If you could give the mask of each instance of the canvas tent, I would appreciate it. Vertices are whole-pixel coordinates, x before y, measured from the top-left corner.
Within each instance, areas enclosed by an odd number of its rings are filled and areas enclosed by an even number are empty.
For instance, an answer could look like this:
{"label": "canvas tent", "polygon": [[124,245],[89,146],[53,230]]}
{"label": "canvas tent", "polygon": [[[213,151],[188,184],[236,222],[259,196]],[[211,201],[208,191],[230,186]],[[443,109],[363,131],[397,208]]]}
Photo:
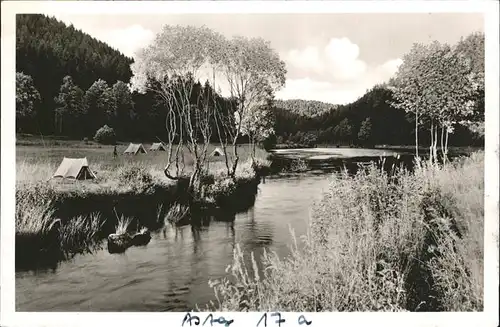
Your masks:
{"label": "canvas tent", "polygon": [[132,154],[136,155],[138,153],[147,153],[142,144],[136,144],[130,143],[126,150],[125,149],[124,154]]}
{"label": "canvas tent", "polygon": [[210,156],[224,156],[224,155],[223,151],[219,148],[218,147],[216,148],[211,152]]}
{"label": "canvas tent", "polygon": [[63,160],[53,176],[53,178],[57,177],[66,178],[71,178],[79,180],[92,179],[96,177],[94,173],[90,170],[88,163],[87,158],[68,158],[64,157]]}
{"label": "canvas tent", "polygon": [[164,143],[153,143],[151,147],[150,146],[150,151],[166,151],[166,149],[164,145],[162,144]]}

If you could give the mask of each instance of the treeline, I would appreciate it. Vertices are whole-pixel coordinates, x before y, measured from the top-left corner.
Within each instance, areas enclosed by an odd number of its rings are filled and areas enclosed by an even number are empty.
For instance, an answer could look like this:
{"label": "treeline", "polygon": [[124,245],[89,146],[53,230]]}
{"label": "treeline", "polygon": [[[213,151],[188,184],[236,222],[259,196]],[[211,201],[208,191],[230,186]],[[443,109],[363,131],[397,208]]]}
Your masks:
{"label": "treeline", "polygon": [[65,76],[71,76],[75,84],[83,90],[89,89],[93,83],[100,79],[111,85],[120,80],[128,83],[132,75],[130,67],[132,59],[126,57],[106,44],[84,33],[53,18],[37,14],[21,14],[16,16],[16,71],[32,77],[33,83],[40,95],[40,101],[32,113],[32,119],[24,119],[20,128],[28,132],[37,132],[47,134],[56,134],[57,130],[56,115],[56,103],[55,99],[58,95]]}
{"label": "treeline", "polygon": [[338,108],[338,105],[334,105],[332,104],[314,100],[291,99],[287,100],[275,100],[275,106],[299,115],[310,117],[318,116],[334,109]]}
{"label": "treeline", "polygon": [[[17,16],[16,73],[16,115],[17,131],[26,133],[58,135],[77,139],[92,138],[98,129],[105,124],[113,128],[119,140],[131,139],[154,140],[166,137],[166,123],[167,109],[164,101],[159,94],[151,91],[143,94],[131,92],[129,84],[132,74],[130,66],[133,61],[107,45],[74,28],[48,16],[27,14]],[[217,95],[209,84],[196,83],[193,92],[193,100],[203,93],[208,94],[217,101],[216,106],[222,108],[227,100]]]}
{"label": "treeline", "polygon": [[[274,127],[278,144],[290,144],[296,146],[312,146],[318,144],[329,144],[363,146],[371,146],[379,144],[398,145],[412,145],[415,141],[414,116],[393,106],[393,92],[388,85],[382,84],[375,86],[357,100],[349,104],[335,107],[323,114],[311,117],[307,115],[299,114],[284,107],[280,107],[280,102],[276,102],[274,113],[276,118]],[[471,132],[468,128],[458,125],[450,139],[450,145],[462,146],[467,145],[484,145],[484,136]],[[430,140],[428,133],[421,133],[419,137],[420,143],[425,144]]]}
{"label": "treeline", "polygon": [[[16,73],[16,118],[17,130],[24,133],[59,135],[77,139],[92,138],[100,127],[106,124],[114,129],[118,140],[154,140],[167,137],[166,122],[169,109],[160,94],[151,88],[145,92],[132,92],[130,86],[132,60],[105,44],[74,28],[46,15],[17,15]],[[365,146],[380,144],[405,145],[414,144],[416,131],[420,143],[429,143],[430,137],[426,130],[427,126],[421,123],[415,131],[415,115],[395,107],[394,87],[385,84],[375,86],[356,101],[346,105],[336,105],[318,101],[296,100],[270,100],[267,105],[272,111],[274,135],[265,140],[266,147],[272,147],[275,143],[293,146],[313,146],[317,144],[331,144]],[[217,94],[209,83],[196,82],[191,99],[199,99],[201,93],[211,99],[209,105],[219,110],[223,116],[233,115],[235,103]],[[450,145],[482,145],[485,138],[459,124],[454,127]],[[469,38],[458,44],[457,49],[468,57],[472,57],[478,71],[485,70],[476,54],[476,49],[481,47],[480,37]],[[244,128],[249,136],[255,123],[253,115]],[[484,96],[480,107],[484,108]]]}

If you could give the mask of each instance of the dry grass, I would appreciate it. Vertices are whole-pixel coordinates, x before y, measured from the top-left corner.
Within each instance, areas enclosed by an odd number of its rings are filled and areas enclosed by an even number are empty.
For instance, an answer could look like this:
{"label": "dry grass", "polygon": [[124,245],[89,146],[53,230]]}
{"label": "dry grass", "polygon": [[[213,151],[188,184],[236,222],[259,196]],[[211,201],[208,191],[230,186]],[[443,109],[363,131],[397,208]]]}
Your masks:
{"label": "dry grass", "polygon": [[115,228],[115,234],[120,235],[126,234],[129,226],[132,221],[132,219],[130,218],[126,218],[123,216],[121,216],[118,220],[118,222]]}
{"label": "dry grass", "polygon": [[212,283],[218,302],[214,304],[217,310],[228,311],[408,311],[481,311],[483,306],[483,226],[484,216],[483,193],[484,153],[479,152],[464,160],[446,167],[423,164],[412,174],[400,170],[389,176],[372,166],[352,177],[346,175],[334,176],[322,200],[314,205],[309,233],[303,237],[300,246],[295,243],[288,258],[280,259],[275,253],[265,254],[261,260],[264,267],[258,275],[256,265],[252,263],[250,268],[245,267],[244,257],[239,248],[235,250],[234,263],[228,269],[229,277]]}

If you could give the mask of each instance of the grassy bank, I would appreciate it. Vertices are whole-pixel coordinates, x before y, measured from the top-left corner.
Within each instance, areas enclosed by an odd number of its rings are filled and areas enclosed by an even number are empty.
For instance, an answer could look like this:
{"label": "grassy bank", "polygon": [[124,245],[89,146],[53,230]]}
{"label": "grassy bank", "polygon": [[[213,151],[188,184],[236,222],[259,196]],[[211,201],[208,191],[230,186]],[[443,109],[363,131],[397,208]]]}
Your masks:
{"label": "grassy bank", "polygon": [[282,260],[272,253],[266,253],[262,259],[264,269],[258,271],[255,258],[251,255],[251,266],[243,264],[248,255],[235,250],[233,266],[228,267],[229,277],[211,283],[219,302],[214,304],[217,310],[226,311],[405,311],[480,311],[483,307],[483,296],[484,152],[477,152],[469,158],[459,160],[444,167],[432,167],[424,164],[413,172],[399,171],[390,176],[373,167],[358,172],[354,177],[345,175],[334,176],[321,201],[315,204],[308,234],[293,245],[291,256]]}
{"label": "grassy bank", "polygon": [[[129,221],[128,228],[135,231],[142,228],[157,229],[164,225],[170,208],[175,204],[184,203],[186,196],[186,178],[175,181],[167,179],[163,173],[161,155],[152,156],[142,155],[142,161],[123,158],[121,164],[104,159],[89,161],[90,167],[96,174],[96,180],[79,181],[51,179],[62,156],[71,156],[70,151],[76,151],[80,157],[83,150],[70,150],[60,147],[31,151],[35,155],[18,157],[16,173],[16,268],[30,268],[50,265],[79,253],[89,251],[110,233],[114,233],[121,218],[126,217]],[[234,200],[239,198],[250,199],[256,194],[260,176],[259,170],[265,169],[270,163],[259,158],[257,167],[253,167],[248,159],[244,158],[237,170],[234,181],[224,177],[225,167],[222,161],[211,162],[203,180],[203,193],[202,201],[214,207],[224,206],[225,210],[238,210],[238,207],[248,207],[247,203]],[[97,158],[101,149],[84,149]],[[36,156],[37,151],[43,152],[45,155]],[[59,152],[63,155],[51,155]]]}

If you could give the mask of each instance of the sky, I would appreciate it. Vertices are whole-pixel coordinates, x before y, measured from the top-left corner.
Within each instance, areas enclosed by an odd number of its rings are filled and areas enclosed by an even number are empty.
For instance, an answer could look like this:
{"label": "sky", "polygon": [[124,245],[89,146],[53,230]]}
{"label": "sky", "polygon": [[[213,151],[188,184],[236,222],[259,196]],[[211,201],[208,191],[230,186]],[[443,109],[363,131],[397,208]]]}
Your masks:
{"label": "sky", "polygon": [[463,13],[402,13],[360,13],[344,14],[336,13],[314,14],[151,14],[144,15],[118,14],[82,15],[58,13],[53,16],[103,41],[128,56],[133,56],[138,49],[148,45],[164,24],[177,25],[204,25],[227,36],[240,35],[251,37],[261,37],[268,40],[287,65],[286,85],[276,93],[276,98],[316,100],[337,104],[342,104],[354,101],[376,84],[386,81],[396,72],[403,56],[415,42],[425,43],[435,40],[452,44],[471,33],[477,31],[484,31],[483,16],[479,14]]}

